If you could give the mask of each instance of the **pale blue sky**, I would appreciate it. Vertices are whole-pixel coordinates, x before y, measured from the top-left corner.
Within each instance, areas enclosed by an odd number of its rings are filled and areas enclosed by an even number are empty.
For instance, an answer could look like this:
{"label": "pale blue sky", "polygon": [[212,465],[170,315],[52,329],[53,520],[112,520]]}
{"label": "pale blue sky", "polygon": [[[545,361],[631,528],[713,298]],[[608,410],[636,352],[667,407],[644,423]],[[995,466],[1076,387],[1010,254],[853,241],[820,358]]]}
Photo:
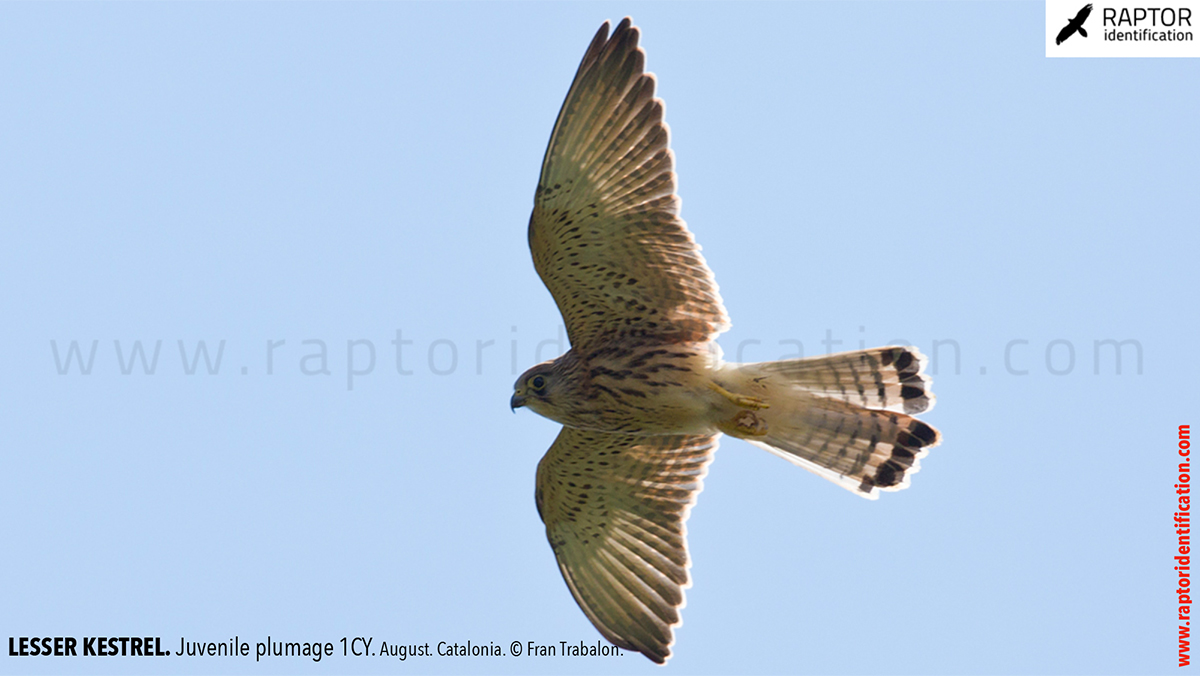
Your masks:
{"label": "pale blue sky", "polygon": [[[561,318],[533,270],[524,234],[545,142],[579,59],[601,21],[633,15],[668,107],[685,216],[714,270],[735,326],[721,341],[729,359],[824,353],[827,331],[843,350],[904,339],[937,356],[931,422],[945,434],[907,490],[870,503],[740,441],[725,440],[689,524],[694,582],[669,670],[675,673],[1141,673],[1174,671],[1173,433],[1198,414],[1195,250],[1200,242],[1200,63],[1196,60],[1046,60],[1041,2],[722,4],[146,3],[0,4],[0,514],[2,518],[0,636],[158,635],[167,640],[330,640],[363,635],[390,642],[594,642],[598,637],[562,583],[533,504],[534,469],[559,425],[507,406],[512,382],[558,334]],[[662,673],[644,658],[348,660],[12,658],[2,651],[0,672],[337,673]],[[178,340],[191,359],[199,339],[222,358],[218,372],[186,374]],[[96,349],[91,375],[57,371],[71,341]],[[154,375],[120,366],[139,339],[150,355],[162,340]],[[1095,340],[1134,340],[1118,376],[1108,347],[1095,374]],[[306,375],[320,346],[325,343],[328,374]]]}

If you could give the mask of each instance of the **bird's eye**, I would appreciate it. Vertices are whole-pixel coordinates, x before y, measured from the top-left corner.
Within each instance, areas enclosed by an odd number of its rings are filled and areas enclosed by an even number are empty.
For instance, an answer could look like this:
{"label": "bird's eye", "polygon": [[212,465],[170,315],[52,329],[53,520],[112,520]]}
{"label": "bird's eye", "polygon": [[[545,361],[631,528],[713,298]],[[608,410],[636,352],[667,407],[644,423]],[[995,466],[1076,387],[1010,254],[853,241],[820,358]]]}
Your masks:
{"label": "bird's eye", "polygon": [[531,386],[535,389],[540,390],[544,387],[546,383],[546,379],[541,375],[537,375],[532,378],[530,382]]}

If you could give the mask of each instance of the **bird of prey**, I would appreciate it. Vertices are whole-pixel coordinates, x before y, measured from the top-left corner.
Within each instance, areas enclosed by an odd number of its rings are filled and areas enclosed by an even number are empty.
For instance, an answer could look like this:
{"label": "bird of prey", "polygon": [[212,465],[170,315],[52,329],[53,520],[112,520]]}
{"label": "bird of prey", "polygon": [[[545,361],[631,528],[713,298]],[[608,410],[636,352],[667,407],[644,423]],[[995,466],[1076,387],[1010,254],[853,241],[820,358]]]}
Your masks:
{"label": "bird of prey", "polygon": [[867,498],[905,487],[918,462],[941,438],[934,428],[912,416],[934,405],[922,355],[912,347],[884,347],[813,358],[750,364],[724,363],[714,338],[731,326],[713,275],[680,215],[672,151],[654,76],[645,72],[638,30],[626,17],[611,34],[606,21],[588,47],[560,111],[545,154],[528,229],[534,265],[562,313],[571,348],[562,357],[531,367],[515,383],[510,406],[527,408],[564,426],[537,468],[535,499],[563,578],[584,613],[607,640],[661,664],[668,660],[690,579],[685,524],[722,433],[744,439]]}
{"label": "bird of prey", "polygon": [[1060,44],[1069,38],[1077,31],[1085,38],[1089,36],[1083,26],[1084,23],[1091,13],[1093,5],[1089,3],[1082,8],[1073,19],[1071,19],[1065,27],[1061,29],[1056,38],[1056,45]]}

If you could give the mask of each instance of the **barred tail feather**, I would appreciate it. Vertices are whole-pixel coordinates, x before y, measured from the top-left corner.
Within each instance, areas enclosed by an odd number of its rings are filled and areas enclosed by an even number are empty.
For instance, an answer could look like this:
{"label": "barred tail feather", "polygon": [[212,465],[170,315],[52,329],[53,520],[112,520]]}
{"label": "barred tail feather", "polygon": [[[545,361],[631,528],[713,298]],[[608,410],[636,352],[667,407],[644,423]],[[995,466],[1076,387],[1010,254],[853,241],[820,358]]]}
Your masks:
{"label": "barred tail feather", "polygon": [[919,460],[940,442],[940,434],[928,424],[902,413],[865,409],[838,401],[812,398],[789,411],[775,411],[776,404],[762,414],[767,421],[768,431],[766,436],[747,439],[759,446],[868,499],[877,499],[879,490],[897,491],[907,487],[911,475],[919,471]]}
{"label": "barred tail feather", "polygon": [[931,379],[922,373],[929,360],[915,347],[900,346],[879,348],[840,353],[822,357],[740,365],[739,370],[752,377],[773,376],[788,386],[820,397],[838,400],[866,408],[900,411],[912,415],[932,409],[937,400],[931,391]]}
{"label": "barred tail feather", "polygon": [[896,491],[908,487],[910,476],[919,470],[919,460],[942,440],[938,430],[910,415],[928,410],[935,402],[929,378],[921,374],[926,360],[914,347],[889,347],[797,360],[735,366],[739,385],[769,403],[769,407],[755,413],[765,424],[765,434],[745,435],[732,433],[869,499],[876,499],[880,490]]}

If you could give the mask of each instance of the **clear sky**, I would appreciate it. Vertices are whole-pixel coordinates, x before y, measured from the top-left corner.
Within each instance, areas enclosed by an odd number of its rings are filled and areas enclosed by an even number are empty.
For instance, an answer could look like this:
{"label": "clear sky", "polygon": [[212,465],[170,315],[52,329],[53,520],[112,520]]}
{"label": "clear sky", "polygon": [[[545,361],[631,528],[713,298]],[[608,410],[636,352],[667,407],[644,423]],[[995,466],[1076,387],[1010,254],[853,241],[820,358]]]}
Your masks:
{"label": "clear sky", "polygon": [[[599,659],[341,657],[342,636],[405,644],[593,643],[599,638],[563,584],[533,504],[534,470],[559,425],[507,405],[516,374],[565,347],[555,306],[533,270],[524,233],[546,140],[581,55],[600,22],[633,15],[667,106],[685,218],[703,246],[735,325],[721,340],[728,359],[761,360],[906,341],[935,356],[932,422],[945,434],[907,490],[870,503],[741,441],[725,439],[689,524],[694,579],[669,671],[676,673],[1163,673],[1177,669],[1173,529],[1176,426],[1198,423],[1196,255],[1200,220],[1200,60],[1047,60],[1041,2],[817,4],[4,3],[0,7],[0,508],[0,636],[161,636],[173,652],[181,641],[331,641],[331,658],[13,658],[0,649],[0,672],[337,673],[663,673],[639,655]],[[1104,340],[1126,341],[1119,375],[1112,346]],[[139,340],[147,363],[129,361]]]}

